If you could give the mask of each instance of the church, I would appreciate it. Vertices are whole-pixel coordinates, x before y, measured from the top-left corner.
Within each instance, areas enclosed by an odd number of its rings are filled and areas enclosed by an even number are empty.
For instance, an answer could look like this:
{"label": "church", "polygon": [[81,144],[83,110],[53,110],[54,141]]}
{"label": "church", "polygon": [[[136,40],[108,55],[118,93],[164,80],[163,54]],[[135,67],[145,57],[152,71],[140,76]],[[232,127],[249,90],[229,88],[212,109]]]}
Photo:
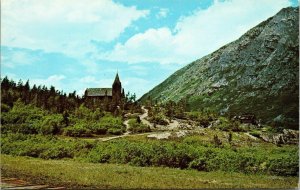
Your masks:
{"label": "church", "polygon": [[121,81],[120,81],[118,73],[117,73],[114,81],[112,85],[112,88],[87,88],[85,92],[85,97],[87,100],[91,100],[95,102],[97,100],[98,100],[102,101],[106,99],[110,102],[114,102],[118,104],[121,102],[122,98],[124,98],[125,97],[124,90],[122,87]]}

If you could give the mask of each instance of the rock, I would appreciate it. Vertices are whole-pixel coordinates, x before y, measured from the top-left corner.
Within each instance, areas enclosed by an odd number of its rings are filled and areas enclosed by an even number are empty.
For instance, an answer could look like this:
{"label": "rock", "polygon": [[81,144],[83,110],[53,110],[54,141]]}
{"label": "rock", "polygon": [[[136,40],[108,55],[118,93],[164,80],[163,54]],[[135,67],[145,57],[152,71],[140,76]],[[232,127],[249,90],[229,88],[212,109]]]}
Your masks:
{"label": "rock", "polygon": [[289,129],[285,129],[284,128],[283,133],[287,138],[292,138],[299,139],[299,131]]}
{"label": "rock", "polygon": [[180,131],[175,133],[178,138],[186,136],[188,133],[187,131]]}
{"label": "rock", "polygon": [[299,131],[289,129],[285,129],[284,128],[283,133],[281,133],[270,136],[266,134],[263,134],[260,136],[264,141],[272,143],[279,145],[284,144],[298,144],[299,138]]}
{"label": "rock", "polygon": [[283,134],[277,134],[279,135],[274,135],[273,138],[273,143],[277,145],[285,144],[286,142]]}

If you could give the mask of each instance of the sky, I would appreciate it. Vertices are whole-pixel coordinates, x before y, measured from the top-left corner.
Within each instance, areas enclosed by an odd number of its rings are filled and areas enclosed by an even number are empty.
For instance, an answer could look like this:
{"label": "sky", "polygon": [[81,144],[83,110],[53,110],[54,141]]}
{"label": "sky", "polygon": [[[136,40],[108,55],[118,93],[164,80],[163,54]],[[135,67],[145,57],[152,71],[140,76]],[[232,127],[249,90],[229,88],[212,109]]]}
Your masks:
{"label": "sky", "polygon": [[65,92],[72,92],[76,90],[77,94],[82,95],[86,88],[111,87],[116,74],[118,71],[125,92],[136,93],[138,98],[163,81],[174,72],[195,60],[200,58],[216,50],[222,46],[238,38],[248,30],[275,14],[284,7],[293,6],[298,6],[298,0],[83,0],[1,0],[1,77],[7,76],[18,82],[20,78],[24,81],[29,80],[31,85],[35,84],[40,85],[53,86]]}

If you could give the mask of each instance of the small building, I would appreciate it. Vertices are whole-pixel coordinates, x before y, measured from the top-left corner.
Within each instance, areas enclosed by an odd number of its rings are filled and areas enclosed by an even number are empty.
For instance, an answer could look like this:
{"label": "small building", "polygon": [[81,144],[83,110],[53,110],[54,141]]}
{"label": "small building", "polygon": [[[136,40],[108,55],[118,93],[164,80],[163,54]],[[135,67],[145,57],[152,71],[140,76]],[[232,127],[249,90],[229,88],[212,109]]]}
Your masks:
{"label": "small building", "polygon": [[94,103],[97,100],[102,101],[106,100],[110,102],[112,102],[112,101],[118,104],[122,99],[123,98],[125,97],[124,90],[122,87],[122,86],[118,73],[117,73],[114,81],[112,85],[112,88],[87,88],[85,92],[85,97],[86,101],[90,101],[91,99]]}

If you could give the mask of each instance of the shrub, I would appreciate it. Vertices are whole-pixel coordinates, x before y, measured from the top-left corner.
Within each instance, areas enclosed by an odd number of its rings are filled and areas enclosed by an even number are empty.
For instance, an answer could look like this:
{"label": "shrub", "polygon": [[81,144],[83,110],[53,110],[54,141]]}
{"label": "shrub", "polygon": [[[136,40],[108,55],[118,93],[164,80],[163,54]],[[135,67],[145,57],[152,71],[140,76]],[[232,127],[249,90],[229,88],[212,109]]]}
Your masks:
{"label": "shrub", "polygon": [[92,120],[94,115],[92,111],[88,108],[86,107],[82,104],[83,105],[79,105],[81,106],[75,110],[75,116],[80,119]]}
{"label": "shrub", "polygon": [[253,131],[249,133],[249,134],[258,138],[260,137],[261,133],[262,132],[257,131]]}
{"label": "shrub", "polygon": [[123,130],[118,128],[110,128],[110,130],[109,128],[107,132],[110,134],[116,135],[120,135],[123,134]]}
{"label": "shrub", "polygon": [[216,147],[220,147],[222,144],[221,138],[220,140],[217,135],[214,135],[213,142],[214,143]]}
{"label": "shrub", "polygon": [[90,129],[92,133],[101,135],[106,134],[108,129],[107,128],[106,126],[105,126],[100,123],[90,123],[89,125],[89,129]]}
{"label": "shrub", "polygon": [[63,134],[67,136],[78,137],[87,137],[92,136],[91,130],[87,128],[88,127],[84,124],[80,123],[76,124],[73,126],[69,126],[71,127],[64,128],[64,130]]}
{"label": "shrub", "polygon": [[219,124],[214,128],[217,128],[224,131],[227,131],[242,132],[246,130],[241,127],[239,122],[237,121],[232,121],[229,119],[225,117],[219,117]]}
{"label": "shrub", "polygon": [[61,114],[55,114],[51,115],[48,115],[44,117],[42,122],[41,123],[41,127],[39,129],[39,133],[44,135],[53,134],[58,134],[63,126],[63,118]]}
{"label": "shrub", "polygon": [[268,172],[273,175],[279,175],[290,176],[288,175],[294,176],[298,176],[299,174],[299,158],[298,156],[288,155],[283,155],[285,156],[281,156],[270,158],[267,160],[267,164]]}
{"label": "shrub", "polygon": [[198,170],[199,171],[208,171],[207,166],[206,159],[204,158],[198,158],[189,163],[189,168]]}
{"label": "shrub", "polygon": [[298,162],[299,158],[298,153],[298,147],[287,146],[283,148],[275,147],[241,147],[234,151],[227,147],[220,148],[212,146],[205,146],[195,137],[188,137],[183,142],[161,141],[154,140],[138,141],[132,141],[124,139],[120,139],[106,142],[97,142],[89,143],[85,141],[70,139],[72,140],[59,139],[54,136],[11,134],[10,133],[1,135],[1,150],[3,154],[7,154],[23,156],[40,157],[46,159],[54,159],[79,157],[90,162],[99,163],[114,163],[129,164],[137,166],[164,166],[178,168],[189,168],[204,171],[216,171],[252,173],[260,174],[267,173],[272,175],[293,176],[297,176],[299,167]]}
{"label": "shrub", "polygon": [[1,145],[1,149],[2,153],[14,155],[19,156],[25,156],[38,157],[46,159],[74,158],[76,156],[82,156],[88,152],[93,146],[93,145],[85,141],[79,140],[65,140],[59,139],[53,136],[33,135],[26,135],[18,133],[16,134],[10,134],[2,135],[1,140],[2,144]]}
{"label": "shrub", "polygon": [[150,122],[161,125],[168,125],[169,123],[166,118],[162,113],[157,113],[159,114],[155,114],[150,118]]}
{"label": "shrub", "polygon": [[35,134],[39,131],[40,125],[42,119],[46,113],[42,110],[33,106],[34,105],[26,105],[19,101],[17,101],[9,112],[2,113],[1,122],[1,123],[6,126],[1,129],[5,130],[3,132],[11,131],[12,132],[18,132],[26,134]]}
{"label": "shrub", "polygon": [[99,124],[108,129],[111,128],[115,128],[122,129],[124,128],[122,120],[120,117],[106,116],[105,116],[100,120]]}
{"label": "shrub", "polygon": [[198,112],[186,112],[186,115],[188,119],[198,122],[201,126],[206,127],[208,127],[210,123],[211,122],[216,119],[214,115],[213,114]]}
{"label": "shrub", "polygon": [[141,121],[140,123],[136,120],[138,119],[130,119],[128,123],[129,127],[129,131],[133,132],[134,133],[140,133],[147,132],[151,131],[150,127],[148,125],[144,124]]}
{"label": "shrub", "polygon": [[1,110],[2,114],[4,112],[9,112],[11,108],[10,107],[9,105],[5,104],[2,102],[1,105]]}

